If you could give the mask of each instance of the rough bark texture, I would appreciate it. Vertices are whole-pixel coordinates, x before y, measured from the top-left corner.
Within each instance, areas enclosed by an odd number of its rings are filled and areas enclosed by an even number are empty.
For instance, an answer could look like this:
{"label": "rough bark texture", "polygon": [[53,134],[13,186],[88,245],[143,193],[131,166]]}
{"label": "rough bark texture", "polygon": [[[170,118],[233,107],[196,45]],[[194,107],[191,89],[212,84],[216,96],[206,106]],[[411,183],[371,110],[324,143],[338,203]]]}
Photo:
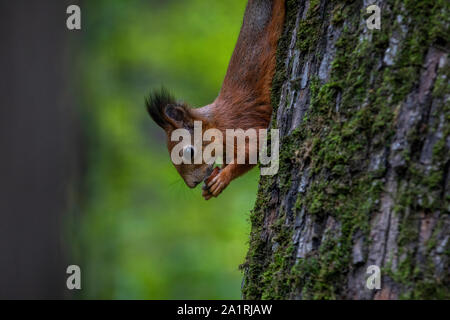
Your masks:
{"label": "rough bark texture", "polygon": [[[449,298],[449,210],[450,119],[449,58],[449,4],[448,0],[402,1],[398,0],[366,1],[288,0],[285,28],[279,43],[276,74],[273,82],[272,101],[274,108],[272,127],[280,129],[280,169],[277,175],[261,178],[256,204],[251,216],[252,228],[249,251],[243,267],[244,272],[243,297],[249,299],[360,299]],[[366,6],[377,4],[381,9],[381,30],[367,30]],[[367,268],[371,265],[380,266],[382,273],[381,290],[366,289]]]}

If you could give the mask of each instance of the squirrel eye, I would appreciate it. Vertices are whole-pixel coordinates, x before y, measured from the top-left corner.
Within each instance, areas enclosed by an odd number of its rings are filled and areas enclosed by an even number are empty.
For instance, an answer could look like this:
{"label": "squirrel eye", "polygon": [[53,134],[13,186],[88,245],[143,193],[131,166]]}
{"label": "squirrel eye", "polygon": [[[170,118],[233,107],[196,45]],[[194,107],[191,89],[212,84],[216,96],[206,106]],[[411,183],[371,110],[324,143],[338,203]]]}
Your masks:
{"label": "squirrel eye", "polygon": [[194,161],[195,154],[195,150],[193,146],[191,145],[189,145],[183,148],[183,159],[185,163],[192,164]]}

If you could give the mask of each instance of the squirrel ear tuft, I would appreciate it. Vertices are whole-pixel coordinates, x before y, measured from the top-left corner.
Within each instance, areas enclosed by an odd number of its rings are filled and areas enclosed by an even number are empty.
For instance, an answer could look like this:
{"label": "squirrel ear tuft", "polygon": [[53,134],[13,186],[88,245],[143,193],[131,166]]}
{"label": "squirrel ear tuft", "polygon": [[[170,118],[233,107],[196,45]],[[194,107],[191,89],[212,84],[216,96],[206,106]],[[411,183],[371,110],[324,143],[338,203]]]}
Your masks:
{"label": "squirrel ear tuft", "polygon": [[174,97],[163,87],[159,90],[155,90],[151,92],[146,100],[146,107],[148,112],[150,116],[157,125],[164,129],[166,129],[169,125],[167,117],[165,113],[165,110],[168,105],[175,105],[176,103]]}

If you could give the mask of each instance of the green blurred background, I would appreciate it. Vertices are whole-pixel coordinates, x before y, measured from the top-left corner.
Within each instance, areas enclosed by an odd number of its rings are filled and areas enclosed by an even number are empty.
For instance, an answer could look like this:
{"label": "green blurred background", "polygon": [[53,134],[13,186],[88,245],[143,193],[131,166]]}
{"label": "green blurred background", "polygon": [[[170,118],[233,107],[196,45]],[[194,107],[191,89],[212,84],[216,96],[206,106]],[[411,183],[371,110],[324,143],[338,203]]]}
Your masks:
{"label": "green blurred background", "polygon": [[67,235],[72,246],[73,261],[78,261],[82,269],[83,285],[79,298],[122,299],[240,299],[241,273],[237,267],[243,262],[247,247],[249,228],[248,216],[255,199],[258,177],[257,169],[237,180],[218,198],[206,202],[201,196],[201,185],[193,190],[185,186],[170,162],[163,131],[152,123],[144,108],[144,98],[151,88],[167,87],[180,99],[194,106],[207,105],[217,96],[240,29],[246,0],[213,1],[205,0],[161,1],[125,1],[97,0],[84,2],[82,11],[83,27],[82,41],[76,45],[78,78],[81,85],[79,98],[83,108],[80,119],[85,145],[85,172],[82,181],[82,195],[77,201],[76,213],[66,224]]}

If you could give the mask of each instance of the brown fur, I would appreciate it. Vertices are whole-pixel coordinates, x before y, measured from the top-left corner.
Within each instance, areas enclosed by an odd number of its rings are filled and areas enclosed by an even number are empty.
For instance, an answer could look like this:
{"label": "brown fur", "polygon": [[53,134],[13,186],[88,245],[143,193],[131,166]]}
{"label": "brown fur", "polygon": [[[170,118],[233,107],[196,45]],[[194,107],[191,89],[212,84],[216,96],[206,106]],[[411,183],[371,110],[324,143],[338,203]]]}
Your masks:
{"label": "brown fur", "polygon": [[[285,0],[249,0],[246,9],[243,23],[220,93],[213,103],[204,107],[196,109],[191,109],[182,104],[177,106],[184,110],[183,121],[175,121],[165,114],[166,108],[157,94],[152,97],[159,103],[147,104],[152,117],[166,132],[169,139],[173,130],[180,127],[189,128],[195,119],[203,122],[203,130],[214,128],[221,130],[225,138],[225,129],[264,129],[269,126],[272,110],[270,98],[270,91],[272,80],[275,70],[275,64],[277,43],[283,28],[285,12]],[[216,169],[211,173],[212,167],[206,164],[198,165],[183,164],[175,167],[183,178],[188,186],[193,187],[206,178],[203,196],[207,199],[217,195],[234,179],[251,169],[255,165],[242,165],[232,164],[224,165],[221,170]],[[168,148],[170,152],[175,144],[168,139]],[[169,103],[173,104],[172,99],[166,99]],[[161,119],[165,119],[165,123],[161,124]],[[180,117],[179,113],[175,112],[176,116]]]}

